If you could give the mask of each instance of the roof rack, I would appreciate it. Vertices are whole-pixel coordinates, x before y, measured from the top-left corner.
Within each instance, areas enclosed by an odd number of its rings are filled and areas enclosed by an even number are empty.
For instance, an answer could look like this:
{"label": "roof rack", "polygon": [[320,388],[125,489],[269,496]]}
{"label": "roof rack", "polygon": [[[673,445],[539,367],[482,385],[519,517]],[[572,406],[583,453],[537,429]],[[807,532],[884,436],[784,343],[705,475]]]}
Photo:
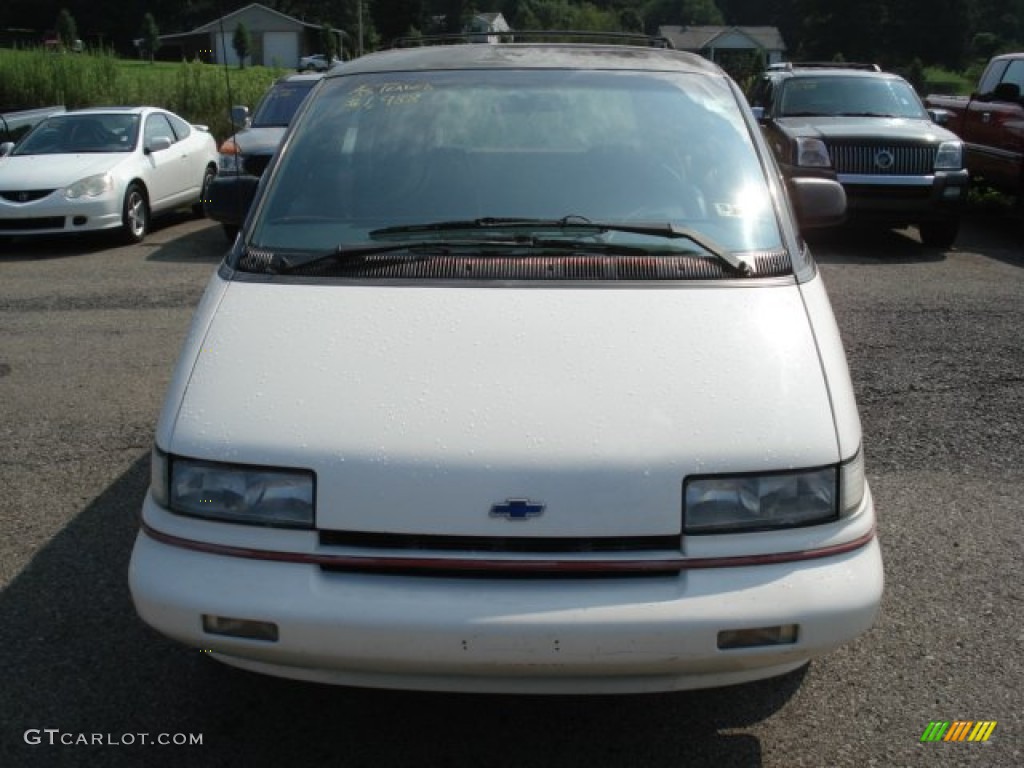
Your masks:
{"label": "roof rack", "polygon": [[768,71],[791,71],[795,69],[851,69],[878,72],[882,71],[880,67],[876,64],[868,63],[831,61],[827,62],[783,62],[771,64],[767,68]]}
{"label": "roof rack", "polygon": [[399,37],[392,41],[391,48],[406,48],[437,45],[452,45],[472,43],[489,43],[493,37],[502,43],[521,42],[585,42],[624,45],[643,45],[647,47],[674,49],[673,43],[666,37],[649,35],[643,33],[564,30],[517,30],[504,32],[472,31],[468,32]]}

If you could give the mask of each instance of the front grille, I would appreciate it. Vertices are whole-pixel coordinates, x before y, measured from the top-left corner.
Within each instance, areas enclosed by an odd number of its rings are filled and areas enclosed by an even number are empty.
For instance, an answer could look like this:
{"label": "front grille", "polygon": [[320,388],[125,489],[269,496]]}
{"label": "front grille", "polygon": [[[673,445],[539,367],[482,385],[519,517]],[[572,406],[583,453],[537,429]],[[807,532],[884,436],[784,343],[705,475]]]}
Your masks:
{"label": "front grille", "polygon": [[827,147],[834,167],[837,173],[846,174],[866,174],[900,176],[915,175],[931,175],[934,171],[934,164],[937,150],[935,146],[865,145],[859,145],[839,143],[830,143]]}
{"label": "front grille", "polygon": [[479,554],[510,553],[559,554],[680,551],[681,535],[628,537],[506,537],[461,536],[418,534],[403,534],[345,531],[320,531],[320,544],[324,546],[339,546],[368,549],[383,549],[409,551],[442,551],[450,553],[470,553]]}
{"label": "front grille", "polygon": [[56,190],[50,189],[45,190],[0,190],[0,197],[10,202],[17,203],[26,203],[41,199],[49,195]]}
{"label": "front grille", "polygon": [[35,218],[0,218],[0,231],[29,230],[63,229],[65,225],[64,217],[37,217]]}
{"label": "front grille", "polygon": [[[495,537],[381,533],[346,531],[320,531],[320,545],[327,547],[341,547],[350,551],[338,554],[319,566],[326,573],[377,573],[418,578],[567,579],[671,578],[678,576],[681,551],[681,535],[626,537]],[[601,553],[609,557],[593,558]]]}
{"label": "front grille", "polygon": [[271,158],[271,155],[245,155],[243,158],[243,169],[244,173],[252,176],[261,177],[269,163]]}

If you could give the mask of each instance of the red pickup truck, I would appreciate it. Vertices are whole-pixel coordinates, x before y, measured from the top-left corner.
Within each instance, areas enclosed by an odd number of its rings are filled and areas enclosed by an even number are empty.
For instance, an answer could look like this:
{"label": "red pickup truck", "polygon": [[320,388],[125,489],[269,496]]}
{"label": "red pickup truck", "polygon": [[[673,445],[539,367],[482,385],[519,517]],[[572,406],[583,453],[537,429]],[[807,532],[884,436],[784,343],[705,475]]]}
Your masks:
{"label": "red pickup truck", "polygon": [[[926,99],[927,108],[940,111],[938,116],[944,126],[960,136],[966,146],[966,165],[972,176],[983,178],[989,185],[1008,194],[1024,196],[1024,63],[1024,53],[1012,53],[993,57],[982,76],[977,90],[969,97],[961,97],[930,95]],[[943,116],[940,110],[946,110],[949,114]]]}

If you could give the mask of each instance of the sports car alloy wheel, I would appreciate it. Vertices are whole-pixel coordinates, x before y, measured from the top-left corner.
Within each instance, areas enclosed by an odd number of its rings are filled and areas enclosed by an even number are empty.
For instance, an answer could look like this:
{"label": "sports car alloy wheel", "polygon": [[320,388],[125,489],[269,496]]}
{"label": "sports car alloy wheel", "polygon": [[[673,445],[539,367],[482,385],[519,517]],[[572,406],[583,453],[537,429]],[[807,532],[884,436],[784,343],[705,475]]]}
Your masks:
{"label": "sports car alloy wheel", "polygon": [[137,243],[142,241],[148,232],[150,214],[147,202],[144,194],[138,185],[132,183],[126,192],[123,208],[123,226],[126,239],[131,243]]}

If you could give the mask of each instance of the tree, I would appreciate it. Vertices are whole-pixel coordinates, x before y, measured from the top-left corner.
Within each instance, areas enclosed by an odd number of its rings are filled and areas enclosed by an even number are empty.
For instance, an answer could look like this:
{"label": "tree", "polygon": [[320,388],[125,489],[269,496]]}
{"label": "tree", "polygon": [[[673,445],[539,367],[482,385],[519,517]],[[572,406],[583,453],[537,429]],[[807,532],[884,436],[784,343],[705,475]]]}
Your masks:
{"label": "tree", "polygon": [[150,62],[154,61],[155,54],[161,45],[159,37],[159,31],[155,19],[151,13],[146,13],[143,19],[142,28],[142,49],[147,56]]}
{"label": "tree", "polygon": [[70,12],[66,8],[62,8],[59,13],[56,22],[57,37],[63,49],[67,50],[71,50],[75,49],[78,36],[76,23]]}
{"label": "tree", "polygon": [[329,66],[333,59],[338,56],[338,38],[329,22],[323,22],[321,29],[321,46]]}
{"label": "tree", "polygon": [[232,41],[233,48],[239,59],[239,69],[244,68],[245,58],[251,53],[251,39],[249,31],[243,22],[239,22],[235,29]]}

